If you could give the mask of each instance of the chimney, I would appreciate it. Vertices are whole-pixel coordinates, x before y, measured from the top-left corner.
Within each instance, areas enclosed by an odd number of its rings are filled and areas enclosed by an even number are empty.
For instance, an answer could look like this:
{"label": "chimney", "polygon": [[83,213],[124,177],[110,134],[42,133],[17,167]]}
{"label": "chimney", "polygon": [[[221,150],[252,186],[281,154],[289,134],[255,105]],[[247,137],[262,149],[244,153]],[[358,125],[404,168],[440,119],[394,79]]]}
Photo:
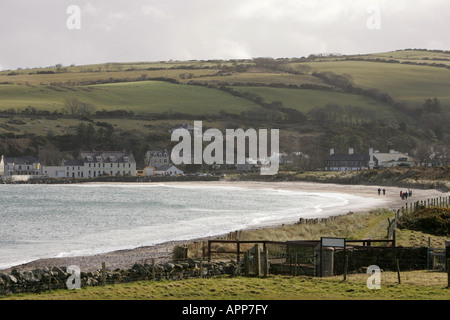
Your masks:
{"label": "chimney", "polygon": [[332,149],[334,148],[330,149],[330,155],[333,155],[334,153],[334,149]]}
{"label": "chimney", "polygon": [[351,156],[354,152],[354,149],[353,148],[349,148],[349,153]]}

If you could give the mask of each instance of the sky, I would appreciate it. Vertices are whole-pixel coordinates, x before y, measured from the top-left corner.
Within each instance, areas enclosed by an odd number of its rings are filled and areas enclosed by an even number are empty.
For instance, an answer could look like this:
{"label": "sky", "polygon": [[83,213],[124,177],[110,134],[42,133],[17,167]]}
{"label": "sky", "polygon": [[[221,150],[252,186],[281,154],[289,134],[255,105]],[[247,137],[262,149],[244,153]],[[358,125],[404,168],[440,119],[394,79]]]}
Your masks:
{"label": "sky", "polygon": [[258,57],[286,58],[299,57],[320,53],[364,54],[411,48],[450,50],[450,19],[445,19],[450,11],[450,1],[445,0],[234,0],[40,0],[0,0],[0,70],[23,68],[46,67],[61,63],[65,66],[116,62],[228,59],[246,59]]}

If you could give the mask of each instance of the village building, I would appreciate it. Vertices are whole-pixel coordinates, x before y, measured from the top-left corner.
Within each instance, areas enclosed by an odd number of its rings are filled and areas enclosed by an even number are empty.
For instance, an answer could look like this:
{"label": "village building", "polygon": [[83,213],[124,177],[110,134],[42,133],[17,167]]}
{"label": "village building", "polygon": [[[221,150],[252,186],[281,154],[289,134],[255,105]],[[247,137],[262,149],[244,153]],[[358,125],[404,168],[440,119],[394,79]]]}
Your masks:
{"label": "village building", "polygon": [[21,176],[41,176],[41,166],[39,158],[29,157],[4,157],[2,154],[0,162],[0,176],[4,177]]}
{"label": "village building", "polygon": [[121,151],[82,151],[80,154],[80,159],[84,164],[84,177],[116,176],[126,176],[124,175],[136,176],[136,162],[131,152]]}
{"label": "village building", "polygon": [[140,176],[144,177],[151,176],[155,175],[156,169],[156,168],[152,166],[148,166],[143,169],[140,169],[136,170],[136,176]]}
{"label": "village building", "polygon": [[144,160],[146,166],[150,166],[156,168],[164,165],[168,165],[170,162],[170,156],[167,150],[151,150],[146,152]]}
{"label": "village building", "polygon": [[354,171],[367,169],[392,167],[403,166],[407,166],[411,167],[416,165],[416,161],[411,157],[406,154],[393,150],[388,153],[380,153],[379,151],[375,151],[371,148],[368,153],[356,154],[353,148],[350,148],[348,154],[335,154],[334,149],[330,149],[330,154],[326,159],[326,171]]}
{"label": "village building", "polygon": [[376,162],[376,166],[380,168],[392,167],[403,166],[407,166],[411,167],[416,165],[416,160],[408,155],[391,149],[389,153],[381,153],[377,151],[374,152],[374,157]]}
{"label": "village building", "polygon": [[92,178],[104,176],[126,176],[124,175],[136,176],[136,163],[134,157],[131,152],[121,151],[81,151],[79,159],[72,160],[63,160],[60,166],[42,166],[42,175],[51,178]]}
{"label": "village building", "polygon": [[326,171],[354,171],[361,170],[369,168],[369,163],[371,159],[369,153],[365,154],[355,154],[353,148],[350,148],[348,154],[338,154],[334,153],[334,149],[330,149],[330,154],[326,160]]}
{"label": "village building", "polygon": [[166,176],[170,176],[183,175],[184,173],[183,171],[172,165],[167,165],[159,167],[158,167],[155,172],[156,175]]}

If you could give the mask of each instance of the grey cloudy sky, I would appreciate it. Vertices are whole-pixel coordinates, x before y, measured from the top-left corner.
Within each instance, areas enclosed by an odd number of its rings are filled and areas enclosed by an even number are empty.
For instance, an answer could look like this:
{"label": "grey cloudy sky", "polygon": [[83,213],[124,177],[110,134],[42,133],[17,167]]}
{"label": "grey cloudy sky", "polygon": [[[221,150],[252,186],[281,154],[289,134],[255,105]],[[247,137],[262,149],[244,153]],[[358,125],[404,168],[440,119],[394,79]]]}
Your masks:
{"label": "grey cloudy sky", "polygon": [[[223,59],[265,57],[300,57],[315,53],[338,53],[349,54],[379,52],[409,48],[421,48],[450,50],[450,19],[446,18],[450,10],[450,1],[446,0],[222,0],[41,0],[0,0],[0,70],[54,65],[58,63],[79,65],[109,62],[209,59]],[[70,16],[66,10],[71,4],[80,7],[80,29],[69,30],[66,23]],[[379,22],[379,28],[373,28]]]}

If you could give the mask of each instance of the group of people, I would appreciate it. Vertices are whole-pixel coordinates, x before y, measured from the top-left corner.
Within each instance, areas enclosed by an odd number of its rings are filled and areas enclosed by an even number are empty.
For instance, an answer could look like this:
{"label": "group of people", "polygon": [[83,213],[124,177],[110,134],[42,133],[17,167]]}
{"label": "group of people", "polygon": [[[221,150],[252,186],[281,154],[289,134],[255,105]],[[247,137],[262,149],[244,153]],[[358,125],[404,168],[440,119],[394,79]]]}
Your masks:
{"label": "group of people", "polygon": [[381,193],[381,191],[383,191],[383,195],[385,195],[386,190],[385,189],[381,190],[379,187],[378,191],[378,195],[382,194]]}
{"label": "group of people", "polygon": [[400,196],[402,200],[407,199],[409,195],[410,198],[412,195],[412,190],[408,190],[407,192],[400,191]]}

